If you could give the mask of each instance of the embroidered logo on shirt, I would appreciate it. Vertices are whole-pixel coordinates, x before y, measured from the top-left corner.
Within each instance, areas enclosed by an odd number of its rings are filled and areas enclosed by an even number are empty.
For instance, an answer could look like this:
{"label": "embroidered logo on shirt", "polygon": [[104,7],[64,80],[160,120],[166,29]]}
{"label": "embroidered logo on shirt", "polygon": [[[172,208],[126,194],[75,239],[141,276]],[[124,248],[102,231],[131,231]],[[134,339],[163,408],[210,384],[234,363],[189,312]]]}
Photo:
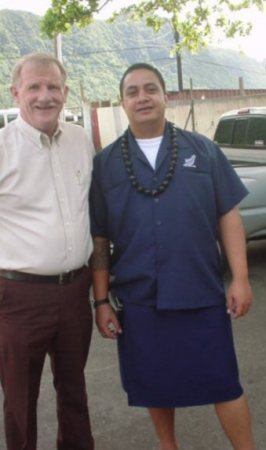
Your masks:
{"label": "embroidered logo on shirt", "polygon": [[194,154],[189,158],[185,158],[185,162],[183,164],[184,167],[192,167],[196,168],[195,162],[196,158],[196,155]]}

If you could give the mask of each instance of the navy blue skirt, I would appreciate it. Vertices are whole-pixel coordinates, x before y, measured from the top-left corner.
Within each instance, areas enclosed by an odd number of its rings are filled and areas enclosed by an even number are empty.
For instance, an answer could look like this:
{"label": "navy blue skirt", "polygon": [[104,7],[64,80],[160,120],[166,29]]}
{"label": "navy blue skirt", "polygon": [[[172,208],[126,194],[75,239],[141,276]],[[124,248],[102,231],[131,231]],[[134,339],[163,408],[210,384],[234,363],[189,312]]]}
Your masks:
{"label": "navy blue skirt", "polygon": [[128,396],[128,404],[132,406],[155,407],[178,407],[202,405],[232,400],[238,398],[243,392],[239,381],[237,361],[234,348],[230,316],[226,312],[225,306],[203,308],[195,310],[159,311],[152,307],[126,304],[123,310],[118,313],[124,333],[118,338],[118,351],[122,384]]}

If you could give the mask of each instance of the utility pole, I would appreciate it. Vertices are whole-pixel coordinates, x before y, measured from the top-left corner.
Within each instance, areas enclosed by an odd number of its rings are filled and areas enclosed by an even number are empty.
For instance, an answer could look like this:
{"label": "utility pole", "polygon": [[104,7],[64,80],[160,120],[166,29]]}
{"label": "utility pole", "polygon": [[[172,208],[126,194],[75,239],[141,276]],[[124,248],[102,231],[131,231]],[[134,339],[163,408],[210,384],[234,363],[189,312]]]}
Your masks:
{"label": "utility pole", "polygon": [[[178,81],[178,87],[179,91],[183,91],[183,83],[182,68],[182,64],[180,52],[178,52],[180,51],[176,52],[177,71]],[[175,29],[174,34],[175,43],[178,44],[180,40],[180,36],[178,32]]]}
{"label": "utility pole", "polygon": [[190,90],[191,106],[191,112],[192,128],[193,133],[195,130],[195,115],[194,106],[193,89],[193,82],[191,78],[190,79]]}
{"label": "utility pole", "polygon": [[54,50],[56,58],[61,62],[63,61],[62,54],[62,38],[61,33],[60,33],[56,35],[54,39]]}
{"label": "utility pole", "polygon": [[[55,56],[61,63],[63,62],[62,51],[62,38],[61,33],[58,33],[54,38],[54,50]],[[65,107],[64,105],[60,114],[60,119],[63,120],[65,119]]]}

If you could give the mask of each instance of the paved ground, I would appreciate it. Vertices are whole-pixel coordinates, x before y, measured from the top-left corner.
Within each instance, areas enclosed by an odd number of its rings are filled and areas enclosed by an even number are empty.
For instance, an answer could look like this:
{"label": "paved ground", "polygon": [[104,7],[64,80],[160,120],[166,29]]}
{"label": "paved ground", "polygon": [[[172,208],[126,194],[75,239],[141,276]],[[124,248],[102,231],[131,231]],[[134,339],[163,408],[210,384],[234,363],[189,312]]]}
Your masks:
{"label": "paved ground", "polygon": [[[96,450],[158,450],[156,438],[148,417],[144,409],[128,408],[125,395],[120,387],[116,351],[116,343],[102,339],[95,328],[90,355],[86,370],[92,423],[96,444]],[[255,450],[266,450],[266,349],[266,334],[265,330],[266,318],[266,241],[249,244],[248,252],[249,256],[251,280],[255,298],[255,303],[251,312],[245,318],[234,322],[235,341],[238,355],[242,382],[250,400],[257,446]],[[180,445],[182,450],[227,450],[231,449],[225,438],[211,406],[206,407],[181,409],[177,411],[176,429],[179,436]],[[48,360],[43,375],[39,405],[39,443],[38,450],[55,450],[56,421],[54,395]],[[2,413],[0,410],[0,450],[6,450],[3,432]]]}

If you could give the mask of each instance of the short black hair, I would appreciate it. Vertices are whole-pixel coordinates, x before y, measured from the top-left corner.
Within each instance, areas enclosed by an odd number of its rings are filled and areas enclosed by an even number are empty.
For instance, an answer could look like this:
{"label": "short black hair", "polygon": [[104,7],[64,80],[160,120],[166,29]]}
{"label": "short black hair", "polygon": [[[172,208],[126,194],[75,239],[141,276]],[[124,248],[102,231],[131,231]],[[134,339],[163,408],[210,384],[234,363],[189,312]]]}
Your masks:
{"label": "short black hair", "polygon": [[155,67],[147,63],[141,62],[140,63],[136,63],[128,67],[126,71],[124,73],[120,81],[119,87],[121,99],[123,96],[123,90],[124,80],[127,75],[135,70],[144,69],[148,70],[154,73],[159,81],[161,86],[163,89],[164,93],[166,93],[166,87],[165,82],[162,75],[159,70]]}

